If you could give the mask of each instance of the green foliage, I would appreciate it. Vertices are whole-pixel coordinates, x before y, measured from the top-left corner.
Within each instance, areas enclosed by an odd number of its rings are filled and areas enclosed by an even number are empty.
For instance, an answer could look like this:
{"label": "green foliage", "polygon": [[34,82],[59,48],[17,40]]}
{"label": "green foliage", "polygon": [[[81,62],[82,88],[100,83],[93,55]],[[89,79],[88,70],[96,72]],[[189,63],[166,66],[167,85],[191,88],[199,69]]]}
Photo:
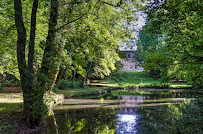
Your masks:
{"label": "green foliage", "polygon": [[69,129],[69,133],[77,133],[81,131],[81,128],[82,130],[85,126],[85,118],[82,118],[81,121],[77,121],[75,124],[71,124],[71,119],[67,121],[66,126],[67,124],[67,126],[70,130]]}
{"label": "green foliage", "polygon": [[81,80],[61,80],[57,86],[58,89],[62,90],[66,90],[74,88],[80,88],[84,85],[83,84]]}
{"label": "green foliage", "polygon": [[4,133],[15,134],[17,132],[18,124],[17,123],[11,124],[10,122],[6,121],[4,123],[3,121],[1,125],[0,126],[0,134],[1,132]]}
{"label": "green foliage", "polygon": [[146,5],[146,12],[148,16],[146,25],[140,33],[140,37],[138,43],[138,59],[144,62],[144,66],[147,71],[155,74],[160,77],[163,82],[166,82],[170,79],[175,79],[184,80],[192,84],[195,89],[202,87],[203,80],[201,76],[202,76],[202,63],[203,65],[202,56],[202,30],[203,26],[201,22],[202,22],[202,17],[200,17],[202,13],[202,3],[198,1],[184,0],[176,1],[178,0],[171,0],[169,1],[158,1]]}
{"label": "green foliage", "polygon": [[122,5],[122,8],[114,4],[119,2],[118,0],[106,2],[93,0],[94,1],[89,1],[82,4],[74,5],[73,7],[69,5],[61,7],[60,10],[61,14],[65,14],[65,16],[59,16],[59,23],[63,22],[67,19],[73,20],[78,18],[78,16],[83,16],[82,18],[66,26],[67,29],[59,31],[63,34],[63,38],[66,39],[65,46],[66,54],[64,53],[63,57],[69,58],[68,60],[64,59],[62,63],[64,67],[65,65],[67,77],[73,79],[76,77],[80,79],[85,77],[85,80],[92,78],[103,78],[109,74],[117,68],[116,64],[120,60],[117,50],[118,52],[119,43],[126,40],[126,36],[130,35],[130,32],[125,28],[126,14],[129,23],[133,15],[131,8],[135,3],[131,3],[123,2],[126,3]]}
{"label": "green foliage", "polygon": [[[23,92],[25,113],[27,118],[33,118],[26,120],[37,122],[37,119],[46,115],[47,109],[43,102],[43,97],[46,90],[51,90],[55,84],[55,80],[57,76],[60,67],[65,70],[65,74],[69,74],[69,76],[64,76],[73,79],[84,79],[86,80],[93,77],[98,77],[102,78],[109,75],[112,71],[116,69],[115,63],[120,60],[119,56],[117,52],[120,42],[125,41],[130,34],[130,31],[126,30],[126,26],[125,22],[130,22],[133,18],[133,6],[139,6],[139,3],[121,2],[120,0],[106,1],[95,0],[80,2],[66,0],[58,1],[41,1],[36,5],[37,15],[36,19],[33,11],[35,4],[39,1],[27,1],[23,0],[18,1],[4,0],[0,3],[0,30],[2,33],[0,36],[0,75],[6,72],[14,75],[18,80],[21,75],[21,84]],[[63,86],[70,88],[74,88],[79,87],[80,82],[72,82],[69,86],[68,82],[64,82]],[[35,19],[36,20],[36,31],[30,32],[35,26],[30,24],[35,24]],[[29,34],[31,39],[34,34],[32,43],[29,44]],[[32,51],[34,54],[34,65],[32,61]],[[17,60],[17,51],[18,49],[18,63]],[[28,46],[32,47],[28,51]],[[21,42],[20,39],[26,39]],[[58,77],[59,81],[62,77]]]}
{"label": "green foliage", "polygon": [[[171,108],[166,112],[165,117],[166,122],[165,126],[168,128],[169,128],[170,133],[173,133],[178,131],[180,133],[203,133],[201,124],[203,120],[202,115],[201,117],[202,111],[202,100],[200,99],[201,100],[196,100],[191,102],[189,101],[184,101],[180,106],[174,105],[170,105],[167,107]],[[188,127],[185,127],[186,126]]]}
{"label": "green foliage", "polygon": [[56,115],[57,117],[57,121],[61,120],[60,121],[60,127],[64,129],[59,129],[59,133],[69,133],[73,134],[84,133],[99,133],[104,134],[106,133],[111,134],[115,132],[116,123],[117,121],[116,114],[116,110],[109,108],[110,109],[98,108],[87,108],[82,109],[71,109],[65,114],[68,116],[60,116],[60,117]]}
{"label": "green foliage", "polygon": [[[147,72],[148,72],[153,75],[155,75],[159,77],[162,77],[163,80],[163,77],[167,75],[167,66],[171,61],[170,55],[169,57],[168,55],[161,53],[163,52],[152,52],[150,53],[146,53],[147,55],[144,63],[143,66]],[[165,79],[164,82],[167,82]]]}

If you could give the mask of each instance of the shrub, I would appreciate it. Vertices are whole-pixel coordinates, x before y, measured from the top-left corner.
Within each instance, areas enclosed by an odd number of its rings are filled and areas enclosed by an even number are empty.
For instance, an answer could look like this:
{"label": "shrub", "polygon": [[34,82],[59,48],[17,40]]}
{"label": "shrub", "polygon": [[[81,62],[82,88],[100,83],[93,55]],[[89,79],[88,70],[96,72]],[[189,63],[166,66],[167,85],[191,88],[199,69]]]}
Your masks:
{"label": "shrub", "polygon": [[72,88],[78,88],[82,87],[82,81],[80,80],[76,81],[66,80],[61,80],[57,86],[58,89],[62,90],[66,90]]}

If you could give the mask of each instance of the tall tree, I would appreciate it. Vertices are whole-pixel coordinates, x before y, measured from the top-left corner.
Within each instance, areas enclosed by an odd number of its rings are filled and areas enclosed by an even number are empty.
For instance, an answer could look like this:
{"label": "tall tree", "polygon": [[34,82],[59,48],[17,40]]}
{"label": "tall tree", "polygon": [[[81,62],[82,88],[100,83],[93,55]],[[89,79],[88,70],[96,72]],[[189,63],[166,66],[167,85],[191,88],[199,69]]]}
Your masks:
{"label": "tall tree", "polygon": [[[41,16],[37,18],[36,17],[38,6],[38,0],[34,0],[32,6],[29,6],[32,8],[30,28],[26,25],[29,23],[25,23],[24,18],[27,18],[28,13],[23,12],[22,4],[28,1],[14,0],[15,23],[17,30],[18,37],[17,42],[17,58],[24,99],[24,110],[26,119],[30,126],[38,126],[46,113],[46,107],[43,101],[43,97],[46,90],[50,91],[55,83],[61,62],[61,57],[66,56],[70,58],[71,57],[66,54],[72,50],[65,50],[64,47],[72,41],[67,41],[71,36],[76,37],[77,41],[81,39],[78,35],[78,33],[83,32],[83,37],[84,41],[82,42],[73,43],[73,45],[78,45],[74,51],[74,56],[77,56],[78,51],[76,50],[82,48],[79,56],[87,54],[86,59],[92,59],[88,63],[94,62],[96,60],[94,67],[95,75],[106,75],[110,73],[110,70],[115,68],[113,64],[119,58],[116,52],[116,48],[118,47],[118,41],[128,34],[118,33],[121,31],[125,31],[123,27],[124,25],[122,18],[130,21],[131,3],[127,1],[117,0],[108,2],[100,0],[84,1],[80,1],[64,0],[59,2],[58,0],[51,0],[50,5],[51,4],[48,22],[48,29],[47,31],[40,27],[44,27],[47,29],[41,21],[46,22],[46,17]],[[35,44],[35,31],[40,32],[36,27],[36,24],[43,31],[42,35],[47,35],[46,39],[39,40],[44,37],[36,37],[37,45],[37,52],[34,56]],[[39,66],[37,77],[37,83],[33,82],[34,78],[33,63],[40,59],[41,60],[37,66]],[[26,62],[26,57],[27,53],[26,48],[27,29],[30,29],[29,51],[28,58],[28,66]],[[82,64],[78,66],[88,70],[86,65],[82,66]],[[48,14],[46,9],[43,9],[45,16]],[[82,62],[71,58],[76,61],[74,65]],[[37,13],[43,14],[41,10]],[[83,21],[78,21],[84,18],[86,19]],[[40,21],[40,25],[35,23]],[[72,34],[74,30],[78,31]],[[91,58],[92,54],[94,58]]]}
{"label": "tall tree", "polygon": [[17,46],[17,55],[18,65],[20,76],[23,93],[24,105],[24,111],[26,120],[29,125],[34,125],[36,121],[32,115],[33,107],[32,109],[33,101],[33,62],[34,48],[35,40],[36,22],[36,16],[38,5],[38,0],[34,0],[33,3],[32,13],[31,18],[31,24],[30,39],[29,48],[28,63],[28,67],[26,63],[25,55],[26,37],[27,39],[26,30],[24,24],[22,12],[22,5],[21,0],[14,0],[15,18],[15,23],[17,30],[18,35]]}

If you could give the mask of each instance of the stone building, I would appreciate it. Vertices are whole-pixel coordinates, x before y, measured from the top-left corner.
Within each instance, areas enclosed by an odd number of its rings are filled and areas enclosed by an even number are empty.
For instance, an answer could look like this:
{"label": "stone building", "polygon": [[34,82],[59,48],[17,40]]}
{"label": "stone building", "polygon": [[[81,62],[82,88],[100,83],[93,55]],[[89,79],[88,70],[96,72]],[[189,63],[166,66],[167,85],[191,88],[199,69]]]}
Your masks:
{"label": "stone building", "polygon": [[136,61],[134,57],[135,51],[123,51],[127,53],[126,55],[127,55],[125,59],[124,57],[121,61],[122,65],[123,63],[123,68],[120,69],[123,70],[143,70],[143,68],[139,66],[138,62]]}

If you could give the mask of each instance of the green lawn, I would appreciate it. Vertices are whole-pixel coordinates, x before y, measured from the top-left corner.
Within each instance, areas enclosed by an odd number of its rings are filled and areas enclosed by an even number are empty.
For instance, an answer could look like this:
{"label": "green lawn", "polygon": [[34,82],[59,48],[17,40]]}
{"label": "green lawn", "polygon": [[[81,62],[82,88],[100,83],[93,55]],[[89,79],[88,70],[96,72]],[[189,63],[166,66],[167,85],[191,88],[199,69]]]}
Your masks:
{"label": "green lawn", "polygon": [[[122,79],[117,82],[113,81],[112,79],[108,79],[104,81],[103,80],[99,82],[98,80],[97,83],[93,83],[92,85],[98,86],[115,87],[121,86],[124,87],[135,86],[146,87],[150,87],[150,85],[157,85],[161,84],[161,83],[158,78],[154,77],[155,76],[150,75],[144,71],[142,70],[137,70],[133,71],[120,71],[117,73],[123,74]],[[166,83],[169,84],[171,88],[187,88],[192,86],[184,82],[173,82],[171,83]]]}
{"label": "green lawn", "polygon": [[122,71],[120,72],[125,72],[126,74],[126,75],[123,79],[122,81],[124,85],[125,86],[129,86],[143,84],[159,84],[160,82],[159,83],[158,78],[153,77],[145,72],[140,70],[135,70],[137,71]]}

